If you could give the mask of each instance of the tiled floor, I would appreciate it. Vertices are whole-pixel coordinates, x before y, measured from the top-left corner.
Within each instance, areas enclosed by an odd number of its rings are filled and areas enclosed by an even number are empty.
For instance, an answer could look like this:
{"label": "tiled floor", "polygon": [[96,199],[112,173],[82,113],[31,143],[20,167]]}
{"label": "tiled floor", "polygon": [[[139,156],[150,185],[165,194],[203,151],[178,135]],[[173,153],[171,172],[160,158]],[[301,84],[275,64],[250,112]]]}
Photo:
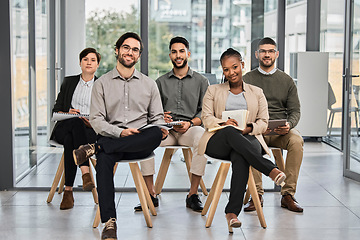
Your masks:
{"label": "tiled floor", "polygon": [[[222,195],[211,227],[205,228],[206,217],[185,208],[185,200],[186,192],[176,191],[177,192],[164,191],[160,196],[160,205],[157,209],[157,216],[152,216],[153,228],[147,228],[142,213],[133,213],[133,207],[139,202],[136,193],[132,191],[116,192],[118,235],[119,239],[244,239],[252,240],[263,239],[285,240],[292,239],[307,239],[346,240],[359,239],[360,231],[360,183],[342,177],[342,158],[341,153],[325,144],[316,142],[306,142],[303,163],[300,175],[296,198],[304,208],[304,213],[293,213],[280,207],[280,194],[276,192],[265,192],[264,213],[268,225],[267,229],[261,228],[255,213],[241,213],[239,217],[243,224],[240,229],[234,229],[234,234],[229,236],[223,211],[229,194],[225,191]],[[55,194],[52,203],[46,204],[47,191],[34,191],[23,190],[17,191],[0,192],[1,205],[0,210],[0,239],[100,239],[102,226],[92,229],[92,222],[97,208],[92,199],[91,193],[78,191],[74,193],[75,205],[74,209],[63,211],[58,210],[62,195]],[[54,157],[47,160],[32,174],[19,183],[17,187],[50,187],[61,154],[60,150]],[[178,154],[170,166],[168,175],[164,185],[164,189],[187,189],[189,184],[184,163],[180,161]],[[133,182],[127,164],[121,164],[115,176],[116,185],[119,189],[124,187],[133,191]],[[206,175],[204,179],[206,185],[209,189],[218,167],[218,163],[207,164]],[[159,165],[163,149],[158,149],[156,160]],[[267,188],[271,188],[272,184],[267,178],[265,184]],[[76,184],[81,184],[81,177],[77,176]],[[229,187],[229,177],[224,185]],[[207,197],[203,196],[201,200],[205,201]]]}

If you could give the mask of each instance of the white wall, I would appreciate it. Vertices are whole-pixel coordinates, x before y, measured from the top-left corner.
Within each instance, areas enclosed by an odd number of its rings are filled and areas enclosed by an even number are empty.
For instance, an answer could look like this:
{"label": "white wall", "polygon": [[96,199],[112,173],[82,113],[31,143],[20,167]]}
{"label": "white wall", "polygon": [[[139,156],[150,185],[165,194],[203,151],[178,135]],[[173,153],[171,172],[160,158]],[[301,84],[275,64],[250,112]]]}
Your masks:
{"label": "white wall", "polygon": [[79,65],[79,61],[78,57],[80,52],[85,48],[85,0],[66,0],[65,3],[66,18],[65,21],[65,55],[65,76],[71,75],[75,75],[81,73],[81,70]]}
{"label": "white wall", "polygon": [[300,120],[296,128],[299,130],[302,136],[311,137],[319,137],[326,136],[327,132],[327,118],[328,96],[328,69],[329,53],[321,52],[299,52],[297,62],[297,86],[301,109],[301,115]]}

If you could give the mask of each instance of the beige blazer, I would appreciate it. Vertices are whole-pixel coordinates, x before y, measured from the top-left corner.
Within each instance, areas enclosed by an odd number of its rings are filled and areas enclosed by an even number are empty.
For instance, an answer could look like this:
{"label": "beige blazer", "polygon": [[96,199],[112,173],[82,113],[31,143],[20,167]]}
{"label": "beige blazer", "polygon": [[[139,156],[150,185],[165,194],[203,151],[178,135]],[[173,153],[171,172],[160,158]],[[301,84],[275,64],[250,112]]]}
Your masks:
{"label": "beige blazer", "polygon": [[[219,84],[209,86],[205,94],[203,101],[202,113],[201,118],[206,130],[199,142],[198,154],[201,155],[205,153],[207,143],[211,137],[216,132],[207,132],[209,128],[217,127],[224,122],[222,119],[222,113],[225,109],[226,102],[229,94],[230,87],[228,82]],[[247,104],[249,113],[248,118],[248,123],[252,123],[253,129],[249,135],[254,135],[258,140],[266,153],[270,155],[269,149],[266,144],[263,138],[262,133],[266,131],[268,124],[269,115],[268,112],[268,104],[261,88],[249,84],[243,83],[244,94]]]}

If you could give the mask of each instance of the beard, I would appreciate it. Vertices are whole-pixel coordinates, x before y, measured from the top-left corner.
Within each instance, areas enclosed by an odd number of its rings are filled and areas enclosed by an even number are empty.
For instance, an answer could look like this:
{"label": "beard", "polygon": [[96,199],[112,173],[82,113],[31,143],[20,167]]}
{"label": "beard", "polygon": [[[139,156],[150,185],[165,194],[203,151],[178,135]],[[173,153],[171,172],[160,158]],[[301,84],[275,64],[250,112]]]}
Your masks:
{"label": "beard", "polygon": [[117,59],[124,67],[129,68],[131,68],[138,62],[134,60],[134,61],[130,63],[126,63],[126,62],[122,56],[118,55],[117,54]]}
{"label": "beard", "polygon": [[174,67],[175,68],[179,69],[184,68],[187,64],[188,60],[187,62],[187,59],[184,59],[183,64],[179,66],[177,65],[175,61],[172,61],[172,63]]}
{"label": "beard", "polygon": [[[261,59],[261,61],[259,58],[259,64],[264,67],[268,67],[266,68],[271,67],[274,65],[275,61],[275,59],[267,58],[266,59],[267,61],[268,59],[271,60],[270,63],[267,64],[266,62]],[[262,58],[264,59],[266,58]]]}

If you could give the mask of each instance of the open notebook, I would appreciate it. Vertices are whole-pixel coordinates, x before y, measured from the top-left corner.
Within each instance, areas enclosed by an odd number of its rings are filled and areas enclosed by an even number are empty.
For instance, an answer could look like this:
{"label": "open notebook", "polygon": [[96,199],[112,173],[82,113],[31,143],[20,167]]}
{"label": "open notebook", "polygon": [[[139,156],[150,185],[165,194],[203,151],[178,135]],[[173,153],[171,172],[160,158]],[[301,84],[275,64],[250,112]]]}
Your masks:
{"label": "open notebook", "polygon": [[208,129],[209,132],[217,131],[226,127],[233,127],[240,130],[244,130],[246,127],[248,115],[248,110],[232,110],[230,111],[223,111],[222,114],[222,120],[226,122],[229,119],[234,119],[238,122],[238,126],[229,125],[216,127]]}
{"label": "open notebook", "polygon": [[60,121],[76,117],[84,117],[88,119],[89,119],[89,114],[76,114],[64,113],[54,112],[52,117],[52,121]]}

